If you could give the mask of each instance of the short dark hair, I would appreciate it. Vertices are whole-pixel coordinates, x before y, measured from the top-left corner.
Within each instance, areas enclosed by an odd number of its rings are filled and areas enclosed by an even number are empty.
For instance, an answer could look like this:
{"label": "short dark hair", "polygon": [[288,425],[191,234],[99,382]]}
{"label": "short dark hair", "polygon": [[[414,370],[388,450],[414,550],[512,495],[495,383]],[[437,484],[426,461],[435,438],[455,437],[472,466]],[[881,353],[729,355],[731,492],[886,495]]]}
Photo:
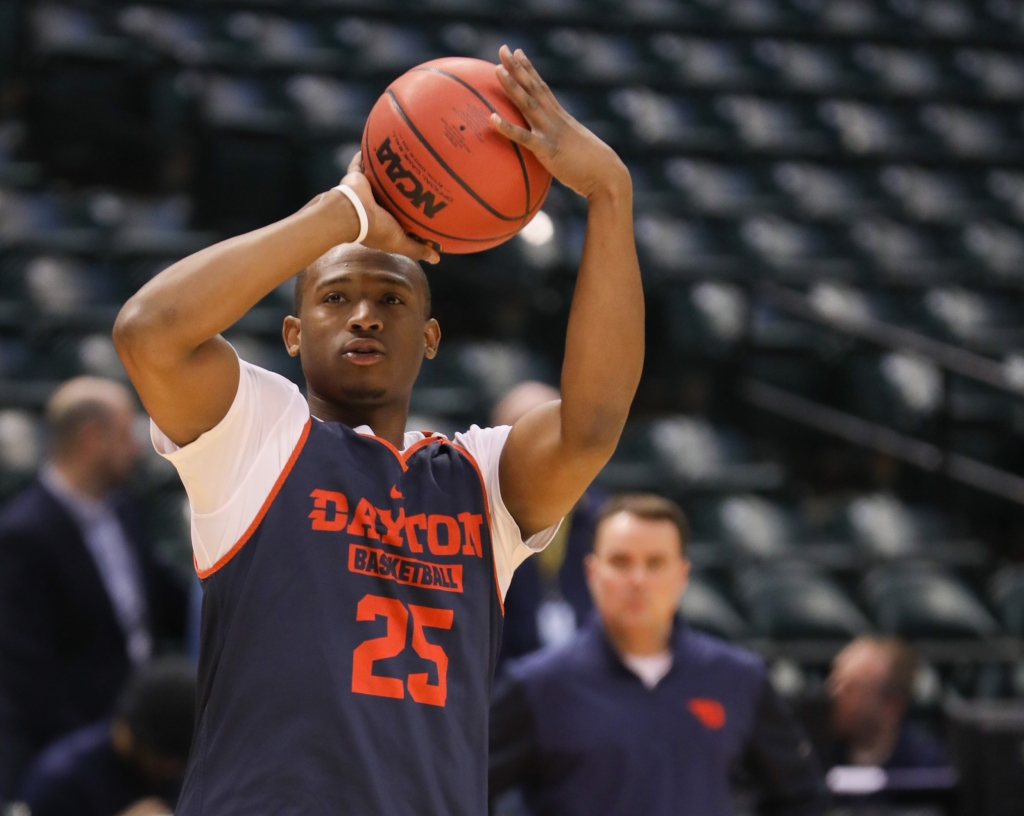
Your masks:
{"label": "short dark hair", "polygon": [[307,277],[308,269],[303,269],[295,276],[293,295],[293,316],[300,316],[301,309],[305,284]]}
{"label": "short dark hair", "polygon": [[180,657],[163,657],[139,668],[129,680],[118,699],[115,709],[115,717],[128,725],[137,744],[167,756],[183,760],[188,758],[194,727],[197,686],[195,669],[187,659]]}
{"label": "short dark hair", "polygon": [[688,522],[682,510],[676,502],[655,494],[641,493],[613,495],[602,507],[596,520],[594,542],[596,542],[598,532],[603,522],[611,517],[621,513],[626,513],[645,520],[670,522],[675,526],[679,534],[681,554],[685,556],[690,534]]}

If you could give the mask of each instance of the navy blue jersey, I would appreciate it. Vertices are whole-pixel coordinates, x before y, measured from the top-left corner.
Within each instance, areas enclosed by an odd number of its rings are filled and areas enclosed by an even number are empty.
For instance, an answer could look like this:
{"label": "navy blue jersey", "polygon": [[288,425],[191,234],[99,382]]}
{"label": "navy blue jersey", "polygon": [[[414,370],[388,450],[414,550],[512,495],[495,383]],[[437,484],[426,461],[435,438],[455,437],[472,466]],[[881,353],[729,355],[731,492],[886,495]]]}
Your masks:
{"label": "navy blue jersey", "polygon": [[320,814],[482,816],[487,808],[487,714],[492,675],[500,640],[502,609],[496,581],[487,496],[478,466],[469,453],[439,436],[428,437],[401,453],[382,439],[358,434],[346,426],[312,419],[257,517],[237,544],[202,577],[204,592],[196,734],[176,815]]}

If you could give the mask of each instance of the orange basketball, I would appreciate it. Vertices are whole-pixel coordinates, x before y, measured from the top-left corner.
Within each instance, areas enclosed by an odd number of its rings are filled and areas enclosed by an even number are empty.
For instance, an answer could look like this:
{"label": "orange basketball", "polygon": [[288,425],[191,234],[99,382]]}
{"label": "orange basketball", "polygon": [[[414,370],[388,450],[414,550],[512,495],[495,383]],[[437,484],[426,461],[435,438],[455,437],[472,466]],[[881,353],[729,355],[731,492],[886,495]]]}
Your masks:
{"label": "orange basketball", "polygon": [[526,127],[526,122],[495,77],[495,64],[468,58],[443,58],[424,63],[396,79],[374,105],[364,130],[362,147],[364,166],[378,202],[392,213],[409,234],[445,253],[470,253],[493,247],[509,239],[524,227],[544,202],[552,177],[530,152],[495,131],[488,120],[493,111],[508,121]]}

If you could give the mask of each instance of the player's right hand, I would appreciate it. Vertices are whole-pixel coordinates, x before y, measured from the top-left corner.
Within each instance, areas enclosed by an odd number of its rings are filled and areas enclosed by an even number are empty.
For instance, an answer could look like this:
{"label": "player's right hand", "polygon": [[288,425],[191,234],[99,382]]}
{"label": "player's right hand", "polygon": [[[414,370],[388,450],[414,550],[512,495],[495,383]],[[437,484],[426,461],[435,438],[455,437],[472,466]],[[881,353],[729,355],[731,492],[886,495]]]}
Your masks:
{"label": "player's right hand", "polygon": [[404,255],[418,261],[422,260],[435,265],[439,260],[439,254],[431,247],[409,237],[394,217],[376,202],[368,179],[365,174],[361,151],[358,151],[350,162],[347,173],[340,182],[347,185],[355,192],[366,209],[368,220],[368,233],[363,242],[364,246],[392,253]]}

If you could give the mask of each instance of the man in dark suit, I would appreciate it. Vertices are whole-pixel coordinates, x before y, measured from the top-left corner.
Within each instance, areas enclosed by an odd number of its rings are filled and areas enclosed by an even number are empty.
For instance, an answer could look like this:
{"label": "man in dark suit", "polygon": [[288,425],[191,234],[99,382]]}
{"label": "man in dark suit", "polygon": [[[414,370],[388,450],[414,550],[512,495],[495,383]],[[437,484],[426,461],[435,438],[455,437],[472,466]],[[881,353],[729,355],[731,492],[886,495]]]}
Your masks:
{"label": "man in dark suit", "polygon": [[184,617],[184,592],[167,568],[159,566],[141,544],[142,535],[130,501],[118,490],[131,477],[141,449],[133,436],[134,405],[128,390],[115,382],[85,377],[68,381],[57,390],[46,408],[52,451],[38,478],[0,510],[0,715],[0,802],[13,794],[28,763],[52,740],[107,715],[132,666],[149,660],[156,639],[181,636]]}

